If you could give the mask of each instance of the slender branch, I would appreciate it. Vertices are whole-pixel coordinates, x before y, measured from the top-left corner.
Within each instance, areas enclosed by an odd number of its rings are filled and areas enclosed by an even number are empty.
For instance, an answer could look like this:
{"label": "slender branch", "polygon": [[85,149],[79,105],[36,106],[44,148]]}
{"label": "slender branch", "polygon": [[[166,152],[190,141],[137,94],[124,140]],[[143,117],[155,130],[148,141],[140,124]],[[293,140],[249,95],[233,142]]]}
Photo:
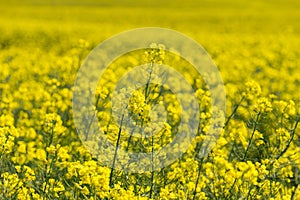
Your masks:
{"label": "slender branch", "polygon": [[240,106],[244,99],[244,95],[235,107],[231,114],[230,115],[227,119],[224,125],[224,129],[228,124],[229,122],[236,112],[239,106]]}
{"label": "slender branch", "polygon": [[152,139],[151,143],[152,147],[151,152],[151,166],[152,164],[151,168],[152,166],[151,173],[151,180],[150,195],[150,199],[152,198],[154,187],[154,136],[152,135],[151,139]]}
{"label": "slender branch", "polygon": [[115,164],[117,156],[117,153],[119,148],[120,138],[121,138],[122,126],[124,118],[124,114],[123,112],[122,116],[119,130],[118,135],[116,146],[114,154],[113,162],[112,164],[109,182],[109,185],[112,189],[114,185],[113,183],[113,180],[111,179],[113,179]]}
{"label": "slender branch", "polygon": [[285,154],[286,152],[290,146],[290,145],[293,140],[297,127],[300,120],[300,118],[298,119],[297,120],[292,131],[291,136],[288,142],[283,151],[281,151],[281,153],[275,158],[278,159],[282,156],[283,156],[284,152]]}
{"label": "slender branch", "polygon": [[233,190],[235,185],[237,181],[237,178],[235,178],[233,183],[229,190],[229,192],[228,196],[225,196],[225,200],[228,199],[229,199],[229,194],[231,198],[232,194],[232,190]]}
{"label": "slender branch", "polygon": [[299,189],[298,186],[299,188],[299,184],[298,184],[294,187],[296,188],[292,191],[291,200],[297,200],[295,198],[297,190]]}
{"label": "slender branch", "polygon": [[[150,194],[150,199],[151,199],[153,195],[154,185],[154,137],[152,134],[151,139],[151,177]],[[154,63],[152,62],[151,61],[150,66],[151,68],[149,73],[149,77],[146,84],[145,93],[145,103],[148,103],[148,97],[150,92],[149,89],[150,89],[149,87],[151,80],[151,75],[152,77]],[[144,120],[145,119],[142,119],[142,125],[141,125],[143,128]]]}
{"label": "slender branch", "polygon": [[91,120],[90,121],[86,130],[85,131],[85,140],[89,139],[88,138],[88,137],[90,130],[91,126],[93,123],[96,117],[97,113],[97,106],[99,102],[100,98],[99,95],[96,100],[96,105],[95,103],[96,107],[96,111],[93,115]]}
{"label": "slender branch", "polygon": [[[43,179],[44,177],[44,182],[45,184],[43,190],[43,199],[45,199],[48,194],[46,192],[48,181],[49,176],[48,171],[49,164],[48,159],[49,161],[49,156],[50,156],[48,151],[46,151],[46,158],[45,173]],[[54,127],[56,123],[56,121],[52,121],[51,131],[50,133],[50,137],[47,145],[46,148],[46,150],[48,146],[49,148],[52,143],[53,143],[54,133]]]}
{"label": "slender branch", "polygon": [[193,200],[195,200],[196,199],[197,189],[199,183],[200,175],[202,170],[202,166],[204,158],[201,158],[199,162],[198,163],[198,171],[197,178],[194,191],[193,196]]}
{"label": "slender branch", "polygon": [[134,130],[136,129],[132,129],[130,133],[130,135],[128,139],[127,144],[126,151],[130,150],[129,149],[129,146],[132,138],[133,136]]}
{"label": "slender branch", "polygon": [[145,93],[145,102],[147,102],[148,94],[149,96],[149,91],[148,91],[151,79],[151,78],[153,71],[153,66],[154,66],[152,62],[150,64],[151,67],[148,80],[146,84]]}
{"label": "slender branch", "polygon": [[244,161],[246,159],[247,155],[248,152],[251,145],[252,145],[252,141],[256,130],[257,128],[259,118],[261,113],[259,112],[257,115],[256,119],[254,123],[254,127],[252,132],[250,140],[248,144],[244,155],[242,161]]}

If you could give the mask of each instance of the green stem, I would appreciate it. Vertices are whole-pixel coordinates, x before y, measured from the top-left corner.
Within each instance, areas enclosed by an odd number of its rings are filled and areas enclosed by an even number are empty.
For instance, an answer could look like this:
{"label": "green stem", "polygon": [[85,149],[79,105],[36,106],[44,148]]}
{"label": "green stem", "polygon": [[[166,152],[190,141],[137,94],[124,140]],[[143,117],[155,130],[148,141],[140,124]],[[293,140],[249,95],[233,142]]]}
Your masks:
{"label": "green stem", "polygon": [[95,118],[97,114],[97,106],[100,99],[100,98],[98,95],[96,102],[95,106],[96,104],[96,111],[93,116],[89,123],[89,124],[86,131],[85,132],[85,140],[89,139],[88,138],[88,135],[92,124],[95,119]]}
{"label": "green stem", "polygon": [[195,200],[196,199],[197,189],[199,182],[202,169],[202,166],[204,158],[203,159],[202,157],[198,163],[198,171],[197,178],[194,190],[193,196],[193,200]]}
{"label": "green stem", "polygon": [[237,110],[243,101],[244,99],[244,95],[235,107],[231,114],[230,115],[227,119],[224,125],[224,128],[227,127],[228,124],[231,119],[237,111]]}
{"label": "green stem", "polygon": [[257,130],[258,121],[261,113],[259,112],[257,115],[256,119],[254,123],[254,127],[252,132],[250,140],[248,144],[244,155],[242,161],[246,161],[245,160],[247,156],[247,154],[251,145],[252,145],[253,138],[256,130]]}
{"label": "green stem", "polygon": [[295,196],[299,186],[299,184],[298,184],[294,187],[296,188],[292,191],[291,200],[295,200]]}
{"label": "green stem", "polygon": [[295,133],[296,130],[299,122],[300,120],[300,118],[298,119],[297,120],[292,131],[291,136],[288,142],[283,151],[281,151],[281,153],[275,158],[278,159],[282,156],[283,156],[283,155],[288,149],[290,145],[293,140]]}
{"label": "green stem", "polygon": [[150,65],[151,67],[150,72],[148,80],[146,84],[145,93],[145,102],[147,102],[148,94],[149,96],[149,90],[148,92],[150,83],[153,70],[153,65],[152,61]]}
{"label": "green stem", "polygon": [[152,134],[152,139],[151,143],[152,147],[151,154],[151,168],[152,166],[151,175],[151,180],[150,195],[150,199],[151,199],[153,195],[154,185],[154,137]]}
{"label": "green stem", "polygon": [[117,157],[117,153],[119,148],[120,138],[121,138],[122,126],[124,118],[124,114],[123,112],[122,116],[119,130],[118,135],[116,146],[114,154],[113,162],[112,164],[110,176],[109,181],[109,185],[112,189],[114,185],[113,182],[114,171],[116,159]]}

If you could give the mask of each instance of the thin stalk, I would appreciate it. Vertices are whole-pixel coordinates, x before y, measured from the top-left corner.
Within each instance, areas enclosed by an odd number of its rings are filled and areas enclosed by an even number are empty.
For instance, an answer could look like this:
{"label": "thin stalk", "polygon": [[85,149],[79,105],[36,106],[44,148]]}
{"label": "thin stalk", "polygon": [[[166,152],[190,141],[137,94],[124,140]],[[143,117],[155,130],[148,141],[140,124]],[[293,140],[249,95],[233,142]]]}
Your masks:
{"label": "thin stalk", "polygon": [[228,124],[229,122],[236,112],[239,107],[243,101],[244,99],[244,95],[235,107],[231,114],[230,115],[227,119],[224,125],[224,129]]}
{"label": "thin stalk", "polygon": [[96,105],[95,103],[96,107],[96,111],[93,116],[88,125],[87,129],[85,131],[85,140],[89,139],[88,138],[88,135],[92,124],[95,119],[95,118],[97,114],[97,106],[100,99],[99,95],[96,100]]}
{"label": "thin stalk", "polygon": [[151,61],[150,65],[151,67],[148,80],[146,84],[145,93],[145,100],[147,103],[147,98],[149,94],[148,93],[150,83],[152,74],[153,72],[153,64]]}
{"label": "thin stalk", "polygon": [[293,191],[292,190],[291,200],[296,200],[295,197],[297,191],[299,186],[299,185],[298,183]]}
{"label": "thin stalk", "polygon": [[202,170],[202,166],[204,158],[201,158],[198,164],[198,169],[197,178],[194,191],[193,196],[193,200],[195,200],[196,199],[197,189],[199,183],[200,175]]}
{"label": "thin stalk", "polygon": [[256,130],[257,130],[258,121],[261,113],[259,112],[257,115],[256,119],[254,123],[254,127],[252,132],[250,140],[248,144],[244,155],[242,161],[244,161],[246,159],[247,155],[248,152],[251,145],[252,145],[252,141]]}
{"label": "thin stalk", "polygon": [[283,151],[281,151],[281,153],[275,158],[278,159],[288,150],[288,149],[290,145],[293,140],[295,133],[296,130],[299,122],[300,121],[300,117],[299,120],[298,118],[293,128],[290,139],[289,140]]}
{"label": "thin stalk", "polygon": [[[49,162],[48,164],[49,157],[49,153],[50,152],[46,151],[46,162],[47,162],[45,166],[45,172],[44,177],[45,185],[43,189],[43,199],[46,199],[46,195],[49,195],[47,194],[46,194],[46,190],[48,182],[48,172]],[[49,147],[51,147],[49,146],[53,143],[54,131],[54,125],[57,123],[54,121],[52,121],[52,125],[51,130],[49,141],[46,147],[46,148]]]}
{"label": "thin stalk", "polygon": [[152,166],[151,173],[151,180],[150,195],[150,200],[152,197],[155,183],[154,185],[154,147],[153,149],[154,145],[154,136],[152,135],[151,139],[152,139],[151,143],[152,147],[151,154],[151,168]]}
{"label": "thin stalk", "polygon": [[134,130],[133,128],[128,139],[127,144],[126,151],[130,150],[129,149],[129,146],[134,132]]}
{"label": "thin stalk", "polygon": [[233,190],[235,185],[237,181],[237,178],[235,178],[235,179],[231,187],[230,187],[228,196],[225,197],[225,200],[228,199],[230,198],[228,197],[232,197],[232,190]]}
{"label": "thin stalk", "polygon": [[118,135],[116,146],[115,150],[114,155],[112,166],[111,169],[112,167],[109,180],[109,185],[112,189],[114,185],[113,182],[114,171],[116,159],[117,157],[117,153],[119,148],[120,138],[121,138],[122,126],[124,118],[124,114],[123,112],[122,116],[119,130]]}
{"label": "thin stalk", "polygon": [[[149,198],[151,199],[153,197],[154,183],[154,137],[152,134],[151,139],[151,181],[150,190],[150,194]],[[145,91],[145,103],[148,103],[149,89],[151,78],[152,76],[154,63],[152,61],[150,64],[150,69],[148,81],[147,80]],[[140,126],[143,126],[144,122],[144,120],[142,120],[142,125]]]}

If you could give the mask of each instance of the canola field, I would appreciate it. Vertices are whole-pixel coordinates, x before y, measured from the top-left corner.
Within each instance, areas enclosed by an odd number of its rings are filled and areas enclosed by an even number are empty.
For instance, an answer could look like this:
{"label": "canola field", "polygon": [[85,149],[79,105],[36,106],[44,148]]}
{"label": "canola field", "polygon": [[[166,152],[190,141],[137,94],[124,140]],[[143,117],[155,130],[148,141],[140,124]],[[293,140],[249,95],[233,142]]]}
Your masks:
{"label": "canola field", "polygon": [[[142,199],[191,199],[247,199],[300,200],[300,41],[300,3],[295,0],[282,1],[210,0],[197,1],[189,0],[144,1],[48,0],[1,1],[0,6],[0,199],[113,199],[117,200]],[[219,85],[207,85],[204,75],[199,74],[188,61],[168,51],[169,47],[162,44],[150,44],[147,48],[122,55],[108,66],[97,86],[96,91],[89,91],[89,79],[77,73],[91,51],[104,40],[123,31],[144,27],[160,27],[176,30],[190,37],[203,46],[217,67],[224,83],[226,110],[217,112],[213,106],[212,91],[220,91]],[[125,88],[116,93],[114,89],[123,75],[138,65],[144,65],[142,72],[146,84],[135,88]],[[171,87],[153,83],[152,79],[163,81],[162,64],[172,66],[187,82],[171,81]],[[92,111],[83,106],[75,113],[76,97],[80,92],[92,94]],[[182,129],[188,134],[195,134],[190,145],[184,140],[172,146],[164,153],[155,153],[172,143]],[[186,112],[193,112],[193,107],[184,107],[193,100],[199,107],[193,120]],[[143,152],[150,157],[136,164],[133,153]],[[192,133],[180,122],[197,123],[196,129]],[[188,97],[184,83],[193,89],[195,99]],[[75,87],[77,78],[84,82],[81,92]],[[97,141],[104,136],[112,146]],[[76,117],[82,123],[84,127],[76,126]],[[127,126],[126,118],[130,118],[133,126]],[[86,117],[85,113],[94,113],[91,118]],[[176,152],[185,149],[177,158]],[[100,137],[96,134],[99,130],[104,134]],[[172,91],[172,87],[179,88],[177,92]],[[213,145],[208,145],[206,141],[213,141]],[[214,84],[214,75],[209,78]],[[96,118],[97,126],[93,126]]]}

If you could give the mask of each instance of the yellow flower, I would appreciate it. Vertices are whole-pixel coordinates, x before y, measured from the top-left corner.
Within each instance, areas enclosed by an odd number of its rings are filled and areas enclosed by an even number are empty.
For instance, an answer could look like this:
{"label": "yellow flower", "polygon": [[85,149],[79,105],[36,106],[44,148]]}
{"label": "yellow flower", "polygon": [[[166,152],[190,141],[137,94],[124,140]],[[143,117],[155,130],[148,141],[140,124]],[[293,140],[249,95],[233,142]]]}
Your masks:
{"label": "yellow flower", "polygon": [[246,86],[246,90],[247,91],[243,92],[243,96],[251,100],[257,97],[261,94],[261,89],[260,85],[256,82],[252,80],[253,81],[250,81],[245,84]]}
{"label": "yellow flower", "polygon": [[255,107],[257,111],[257,112],[264,113],[271,112],[272,110],[272,105],[270,101],[265,97],[262,97],[257,100],[257,105],[256,103]]}
{"label": "yellow flower", "polygon": [[46,151],[51,154],[55,154],[57,152],[57,148],[53,145],[51,144],[50,146],[46,148]]}

